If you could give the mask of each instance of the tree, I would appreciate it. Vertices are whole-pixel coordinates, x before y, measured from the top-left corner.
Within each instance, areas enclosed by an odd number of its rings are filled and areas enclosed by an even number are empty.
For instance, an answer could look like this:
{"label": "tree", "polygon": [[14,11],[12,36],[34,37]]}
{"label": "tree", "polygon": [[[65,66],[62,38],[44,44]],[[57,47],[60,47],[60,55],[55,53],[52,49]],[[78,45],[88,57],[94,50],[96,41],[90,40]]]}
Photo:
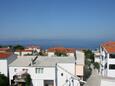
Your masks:
{"label": "tree", "polygon": [[17,45],[13,47],[13,50],[23,50],[24,48],[25,47],[21,45]]}
{"label": "tree", "polygon": [[93,54],[91,50],[84,50],[85,56],[85,60],[84,73],[84,80],[87,80],[90,76],[92,72],[91,65],[93,62],[94,64],[94,52]]}
{"label": "tree", "polygon": [[1,44],[0,47],[1,48],[2,48]]}
{"label": "tree", "polygon": [[94,69],[98,69],[99,71],[100,66],[98,62],[95,62],[94,65]]}
{"label": "tree", "polygon": [[67,54],[63,52],[55,52],[55,55],[58,56],[67,56]]}
{"label": "tree", "polygon": [[9,85],[8,76],[7,78],[4,74],[0,74],[0,86],[9,86]]}
{"label": "tree", "polygon": [[90,76],[92,72],[92,69],[86,65],[85,64],[84,71],[84,80],[87,80]]}
{"label": "tree", "polygon": [[28,74],[25,79],[26,83],[24,84],[27,86],[31,86],[31,76]]}
{"label": "tree", "polygon": [[85,55],[86,59],[92,60],[91,61],[93,64],[94,62],[94,53],[90,50],[84,50]]}

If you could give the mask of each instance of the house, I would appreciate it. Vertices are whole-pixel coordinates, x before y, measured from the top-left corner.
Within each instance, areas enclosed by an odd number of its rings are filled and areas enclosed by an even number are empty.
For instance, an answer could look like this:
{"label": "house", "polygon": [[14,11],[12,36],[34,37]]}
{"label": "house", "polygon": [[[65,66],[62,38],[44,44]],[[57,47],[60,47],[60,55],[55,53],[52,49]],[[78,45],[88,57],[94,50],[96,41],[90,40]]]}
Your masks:
{"label": "house", "polygon": [[115,42],[109,41],[108,42],[102,43],[100,47],[100,49],[101,57],[100,55],[101,61],[100,70],[102,75],[108,77],[115,77]]}
{"label": "house", "polygon": [[37,51],[39,54],[40,50],[40,46],[34,45],[30,45],[26,47],[25,50],[30,50]]}
{"label": "house", "polygon": [[0,73],[6,75],[4,76],[8,76],[8,66],[11,62],[12,64],[12,60],[13,62],[16,58],[16,55],[14,55],[10,53],[0,53]]}
{"label": "house", "polygon": [[[70,48],[58,47],[53,47],[55,48],[50,48],[47,50],[49,58],[50,57],[53,56],[51,57],[56,56],[56,53],[61,53],[67,55],[65,56],[74,57],[75,55],[75,53],[76,49],[74,48]],[[63,56],[63,55],[62,54],[62,56]]]}
{"label": "house", "polygon": [[17,50],[13,53],[19,56],[23,56],[32,55],[33,54],[33,50]]}
{"label": "house", "polygon": [[40,50],[40,47],[39,46],[31,45],[32,46],[28,46],[23,50],[17,50],[13,53],[19,56],[26,56],[35,55],[39,54]]}
{"label": "house", "polygon": [[75,66],[75,62],[76,62],[74,57],[55,57],[55,58],[44,56],[46,57],[42,57],[36,56],[35,58],[29,57],[31,58],[18,58],[9,65],[9,72],[10,84],[14,84],[23,83],[25,82],[23,78],[24,73],[25,74],[29,74],[31,77],[32,81],[32,85],[35,86],[80,86],[81,81],[83,83],[84,83],[80,78],[76,76],[76,70],[77,70]]}
{"label": "house", "polygon": [[10,52],[12,50],[9,48],[0,48],[0,53]]}

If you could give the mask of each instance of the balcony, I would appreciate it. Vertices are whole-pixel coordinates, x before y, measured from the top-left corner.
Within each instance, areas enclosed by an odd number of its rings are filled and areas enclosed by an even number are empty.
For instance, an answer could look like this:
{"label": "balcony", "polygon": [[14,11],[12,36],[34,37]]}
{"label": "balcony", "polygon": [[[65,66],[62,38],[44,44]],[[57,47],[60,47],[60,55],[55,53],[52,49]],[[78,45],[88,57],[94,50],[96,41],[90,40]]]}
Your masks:
{"label": "balcony", "polygon": [[30,75],[26,72],[20,71],[22,72],[20,72],[13,76],[13,80],[11,82],[11,86],[25,86],[26,82],[27,79],[31,80],[31,79]]}

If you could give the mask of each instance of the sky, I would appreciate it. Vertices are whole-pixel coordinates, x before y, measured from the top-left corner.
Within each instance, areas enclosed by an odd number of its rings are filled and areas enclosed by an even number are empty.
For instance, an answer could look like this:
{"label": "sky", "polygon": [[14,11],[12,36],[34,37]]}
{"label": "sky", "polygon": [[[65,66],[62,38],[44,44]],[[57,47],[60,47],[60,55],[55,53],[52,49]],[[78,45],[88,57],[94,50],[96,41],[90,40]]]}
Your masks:
{"label": "sky", "polygon": [[115,30],[115,0],[0,0],[0,39],[89,39],[102,40],[100,39],[114,40]]}

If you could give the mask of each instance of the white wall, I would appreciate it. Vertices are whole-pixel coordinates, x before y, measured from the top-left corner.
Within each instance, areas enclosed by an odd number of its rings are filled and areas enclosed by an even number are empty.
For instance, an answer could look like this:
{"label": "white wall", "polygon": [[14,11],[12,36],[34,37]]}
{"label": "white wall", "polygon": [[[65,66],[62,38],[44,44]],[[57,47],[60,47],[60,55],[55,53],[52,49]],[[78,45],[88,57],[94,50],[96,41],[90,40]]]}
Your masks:
{"label": "white wall", "polygon": [[81,51],[76,50],[76,52],[77,64],[83,64],[84,65],[85,60],[85,56],[83,52]]}
{"label": "white wall", "polygon": [[7,59],[0,59],[0,73],[6,75],[4,76],[8,76],[8,70],[7,63]]}
{"label": "white wall", "polygon": [[15,52],[13,53],[19,56],[23,56],[27,54],[32,54],[32,52]]}
{"label": "white wall", "polygon": [[68,56],[73,57],[74,57],[74,53],[67,53]]}
{"label": "white wall", "polygon": [[48,56],[51,57],[55,56],[55,53],[53,52],[48,52]]}
{"label": "white wall", "polygon": [[22,57],[23,56],[27,54],[32,54],[32,52],[21,52]]}
{"label": "white wall", "polygon": [[101,59],[100,61],[100,56],[95,56],[94,59],[95,57],[95,62],[96,62],[100,63]]}
{"label": "white wall", "polygon": [[4,76],[8,76],[8,64],[9,64],[17,58],[16,55],[12,55],[8,57],[9,58],[0,59],[0,73],[6,75]]}
{"label": "white wall", "polygon": [[99,86],[115,86],[115,81],[107,80],[101,80],[101,85]]}
{"label": "white wall", "polygon": [[81,76],[85,75],[84,74],[84,70],[83,72],[84,66],[85,65],[76,65],[76,75]]}
{"label": "white wall", "polygon": [[115,77],[115,70],[108,70],[107,76],[110,77]]}
{"label": "white wall", "polygon": [[[44,85],[43,81],[46,80],[54,80],[54,82],[55,82],[55,68],[49,68],[45,67],[43,71],[43,74],[36,74],[35,72],[35,68],[37,67],[9,67],[9,70],[10,82],[12,78],[13,80],[13,76],[17,73],[21,71],[23,70],[21,69],[28,69],[28,72],[31,76],[33,84],[33,86],[44,86]],[[16,72],[13,70],[17,69],[17,71]],[[55,83],[54,84],[54,86],[55,86]],[[38,66],[37,68],[39,68]]]}
{"label": "white wall", "polygon": [[115,59],[108,59],[108,65],[107,76],[110,77],[115,77],[115,69],[109,69],[109,65],[111,64],[115,64]]}
{"label": "white wall", "polygon": [[19,56],[21,55],[21,52],[15,52],[13,53]]}
{"label": "white wall", "polygon": [[115,59],[108,59],[108,64],[115,64]]}
{"label": "white wall", "polygon": [[[72,76],[70,75],[73,74],[74,75],[75,74],[75,64],[74,63],[65,63],[65,64],[64,63],[58,63],[57,65],[61,66],[59,67],[57,66],[57,69],[58,71],[57,71],[57,86],[69,86],[69,82],[68,83],[66,83],[66,80],[69,80],[71,84],[70,86],[72,86],[72,83],[71,80],[70,80]],[[79,84],[77,80],[76,81],[74,80],[74,83],[78,84],[77,83]],[[63,76],[61,75],[63,73]],[[74,85],[74,86],[77,86],[77,85]],[[63,68],[62,70],[61,68]],[[67,70],[66,72],[65,70]],[[69,74],[68,72],[70,72]],[[60,68],[60,67],[62,67]],[[63,69],[65,69],[63,70]],[[72,73],[70,74],[70,73]],[[79,85],[78,86],[79,86]]]}
{"label": "white wall", "polygon": [[36,49],[36,50],[39,54],[40,50],[40,49]]}
{"label": "white wall", "polygon": [[36,48],[27,48],[24,50],[31,50],[35,51],[36,50],[39,54],[40,50],[41,49]]}

